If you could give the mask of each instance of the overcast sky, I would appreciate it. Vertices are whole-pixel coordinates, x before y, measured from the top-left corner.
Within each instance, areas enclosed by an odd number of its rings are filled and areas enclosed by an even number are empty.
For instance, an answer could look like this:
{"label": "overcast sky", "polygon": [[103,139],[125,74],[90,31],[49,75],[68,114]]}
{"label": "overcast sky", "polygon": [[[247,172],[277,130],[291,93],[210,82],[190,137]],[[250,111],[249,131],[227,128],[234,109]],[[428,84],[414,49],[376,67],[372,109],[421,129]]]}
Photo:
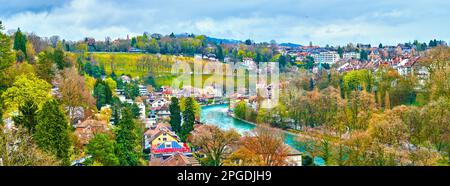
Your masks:
{"label": "overcast sky", "polygon": [[28,0],[0,0],[0,18],[7,30],[20,28],[27,32],[33,32],[41,36],[48,36],[57,35],[69,40],[79,40],[85,37],[92,37],[102,40],[107,36],[114,38],[125,38],[127,34],[133,36],[144,32],[165,34],[176,33],[186,33],[203,34],[214,37],[243,40],[250,38],[258,42],[275,40],[279,43],[288,42],[307,44],[311,41],[315,44],[322,45],[341,45],[351,42],[355,43],[388,44],[417,40],[422,41],[428,41],[435,38],[450,41],[450,1],[446,0],[368,0],[243,0],[224,0],[220,1],[206,0],[110,0],[48,0],[44,1]]}

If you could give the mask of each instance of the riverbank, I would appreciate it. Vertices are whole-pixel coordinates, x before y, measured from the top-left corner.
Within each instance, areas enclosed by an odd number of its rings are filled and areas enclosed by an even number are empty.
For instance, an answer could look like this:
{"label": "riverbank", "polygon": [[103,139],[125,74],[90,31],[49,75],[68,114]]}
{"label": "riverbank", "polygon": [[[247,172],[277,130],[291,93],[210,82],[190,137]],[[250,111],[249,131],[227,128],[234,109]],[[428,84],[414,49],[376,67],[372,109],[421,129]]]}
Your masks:
{"label": "riverbank", "polygon": [[[299,137],[310,139],[314,139],[316,138],[305,134],[301,134],[300,132],[302,131],[298,131],[300,133],[290,131],[284,129],[276,128],[277,129],[283,131],[283,132],[294,136]],[[233,114],[229,112],[227,112],[227,115],[233,118],[238,120],[255,126],[255,127],[259,125],[258,124],[253,122],[242,119],[237,117]],[[294,130],[293,128],[292,130]]]}

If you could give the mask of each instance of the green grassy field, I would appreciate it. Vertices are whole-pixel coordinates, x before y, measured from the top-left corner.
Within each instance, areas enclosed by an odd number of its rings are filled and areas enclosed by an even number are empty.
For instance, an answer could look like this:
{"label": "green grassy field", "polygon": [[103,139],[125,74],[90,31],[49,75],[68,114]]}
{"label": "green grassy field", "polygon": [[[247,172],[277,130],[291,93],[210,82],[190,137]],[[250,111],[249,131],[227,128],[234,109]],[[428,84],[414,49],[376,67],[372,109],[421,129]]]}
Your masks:
{"label": "green grassy field", "polygon": [[[104,67],[107,74],[111,74],[113,70],[116,75],[128,75],[137,79],[141,79],[143,83],[145,78],[149,76],[154,76],[155,84],[158,87],[165,85],[171,85],[174,79],[179,76],[171,74],[172,65],[177,61],[186,62],[192,66],[194,63],[194,58],[190,57],[186,57],[167,55],[143,54],[129,53],[91,53],[90,55],[93,61],[99,65]],[[203,74],[201,87],[208,80],[217,82],[221,81],[220,76],[214,76],[211,74]],[[194,84],[194,74],[190,77],[185,77],[179,79],[182,80],[186,80],[186,78],[190,78],[191,84],[193,86],[199,86]],[[222,76],[224,83],[226,83],[226,79],[233,76]],[[237,78],[234,78],[235,86],[237,82]],[[205,61],[199,61],[203,64],[208,63]],[[247,75],[245,80],[248,80]]]}

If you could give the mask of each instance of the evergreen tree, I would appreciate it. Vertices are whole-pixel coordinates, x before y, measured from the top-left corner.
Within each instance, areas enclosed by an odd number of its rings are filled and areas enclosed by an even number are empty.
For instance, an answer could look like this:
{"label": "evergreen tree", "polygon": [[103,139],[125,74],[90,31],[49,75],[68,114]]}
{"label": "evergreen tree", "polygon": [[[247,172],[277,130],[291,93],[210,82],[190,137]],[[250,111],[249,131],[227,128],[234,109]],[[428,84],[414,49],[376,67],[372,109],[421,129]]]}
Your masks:
{"label": "evergreen tree", "polygon": [[190,97],[188,97],[187,99],[186,97],[185,109],[183,112],[183,122],[181,136],[182,140],[185,141],[190,132],[193,130],[194,126],[195,119],[195,115],[194,106],[195,108],[194,102],[194,98]]}
{"label": "evergreen tree", "polygon": [[14,44],[13,46],[14,50],[18,51],[22,51],[22,52],[25,56],[25,58],[27,53],[26,50],[26,44],[27,40],[25,35],[21,32],[20,28],[19,27],[16,33],[15,32],[14,40]]}
{"label": "evergreen tree", "polygon": [[117,156],[119,160],[119,164],[122,166],[135,166],[139,165],[140,154],[140,150],[139,146],[140,142],[138,133],[139,133],[138,129],[134,120],[131,111],[126,108],[122,110],[122,117],[118,124],[118,129],[116,132],[116,147],[115,151]]}
{"label": "evergreen tree", "polygon": [[339,46],[337,50],[338,55],[339,53],[340,58],[343,58],[343,54],[344,52],[343,48]]}
{"label": "evergreen tree", "polygon": [[94,138],[90,140],[86,147],[87,147],[87,153],[91,155],[92,155],[93,160],[94,160],[100,163],[105,166],[115,166],[119,165],[119,160],[116,156],[114,152],[114,148],[115,142],[106,134],[98,134],[94,136]]}
{"label": "evergreen tree", "polygon": [[363,62],[364,60],[367,61],[368,59],[368,52],[364,50],[361,50],[360,53],[360,58]]}
{"label": "evergreen tree", "polygon": [[59,42],[53,54],[54,61],[57,66],[57,67],[59,70],[63,70],[66,65],[64,59],[64,52],[62,46],[61,42],[60,44]]}
{"label": "evergreen tree", "polygon": [[224,57],[223,50],[220,44],[218,46],[217,44],[216,55],[217,59],[220,61],[224,61]]}
{"label": "evergreen tree", "polygon": [[134,47],[136,46],[137,41],[135,37],[134,36],[131,40],[131,46]]}
{"label": "evergreen tree", "polygon": [[280,70],[284,70],[287,63],[287,56],[283,55],[280,55],[278,59],[279,64],[280,68]]}
{"label": "evergreen tree", "polygon": [[99,109],[103,106],[107,104],[111,104],[112,100],[112,92],[108,85],[102,80],[98,79],[94,87],[94,93],[93,95],[95,99],[96,97],[96,103],[97,109]]}
{"label": "evergreen tree", "polygon": [[69,165],[69,150],[71,146],[71,142],[69,136],[69,122],[66,117],[56,100],[51,100],[46,102],[45,102],[41,110],[38,112],[37,117],[38,122],[34,136],[34,138],[39,148],[50,153],[54,154],[58,159],[62,160],[62,165]]}
{"label": "evergreen tree", "polygon": [[171,102],[169,106],[170,114],[170,123],[173,131],[175,131],[178,135],[181,129],[181,115],[180,110],[179,101],[176,97],[172,97],[171,100]]}
{"label": "evergreen tree", "polygon": [[35,128],[37,124],[37,120],[38,106],[32,100],[28,99],[29,100],[26,100],[24,104],[19,106],[19,113],[18,115],[13,117],[13,121],[17,124],[22,125],[27,129],[30,134],[34,134]]}

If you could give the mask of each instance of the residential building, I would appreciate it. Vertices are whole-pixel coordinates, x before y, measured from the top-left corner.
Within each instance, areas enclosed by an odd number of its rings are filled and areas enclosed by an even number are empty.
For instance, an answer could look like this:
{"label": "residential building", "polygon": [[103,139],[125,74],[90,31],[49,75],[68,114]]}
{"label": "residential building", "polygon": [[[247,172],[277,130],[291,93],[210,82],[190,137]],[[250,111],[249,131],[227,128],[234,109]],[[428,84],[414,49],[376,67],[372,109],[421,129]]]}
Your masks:
{"label": "residential building", "polygon": [[95,120],[91,119],[89,119],[76,125],[75,133],[79,139],[81,143],[81,144],[85,145],[98,133],[104,133],[108,131],[109,130],[107,126],[108,126],[106,122],[104,121]]}
{"label": "residential building", "polygon": [[345,52],[343,55],[343,59],[360,59],[360,53],[358,52]]}
{"label": "residential building", "polygon": [[326,51],[324,52],[323,52],[311,54],[311,57],[313,57],[315,62],[318,63],[326,63],[331,65],[332,64],[336,63],[339,59],[339,54],[337,52],[333,51]]}
{"label": "residential building", "polygon": [[200,166],[201,164],[192,156],[188,156],[182,153],[174,153],[174,154],[165,159],[162,157],[158,158],[156,157],[152,157],[149,162],[149,166]]}

